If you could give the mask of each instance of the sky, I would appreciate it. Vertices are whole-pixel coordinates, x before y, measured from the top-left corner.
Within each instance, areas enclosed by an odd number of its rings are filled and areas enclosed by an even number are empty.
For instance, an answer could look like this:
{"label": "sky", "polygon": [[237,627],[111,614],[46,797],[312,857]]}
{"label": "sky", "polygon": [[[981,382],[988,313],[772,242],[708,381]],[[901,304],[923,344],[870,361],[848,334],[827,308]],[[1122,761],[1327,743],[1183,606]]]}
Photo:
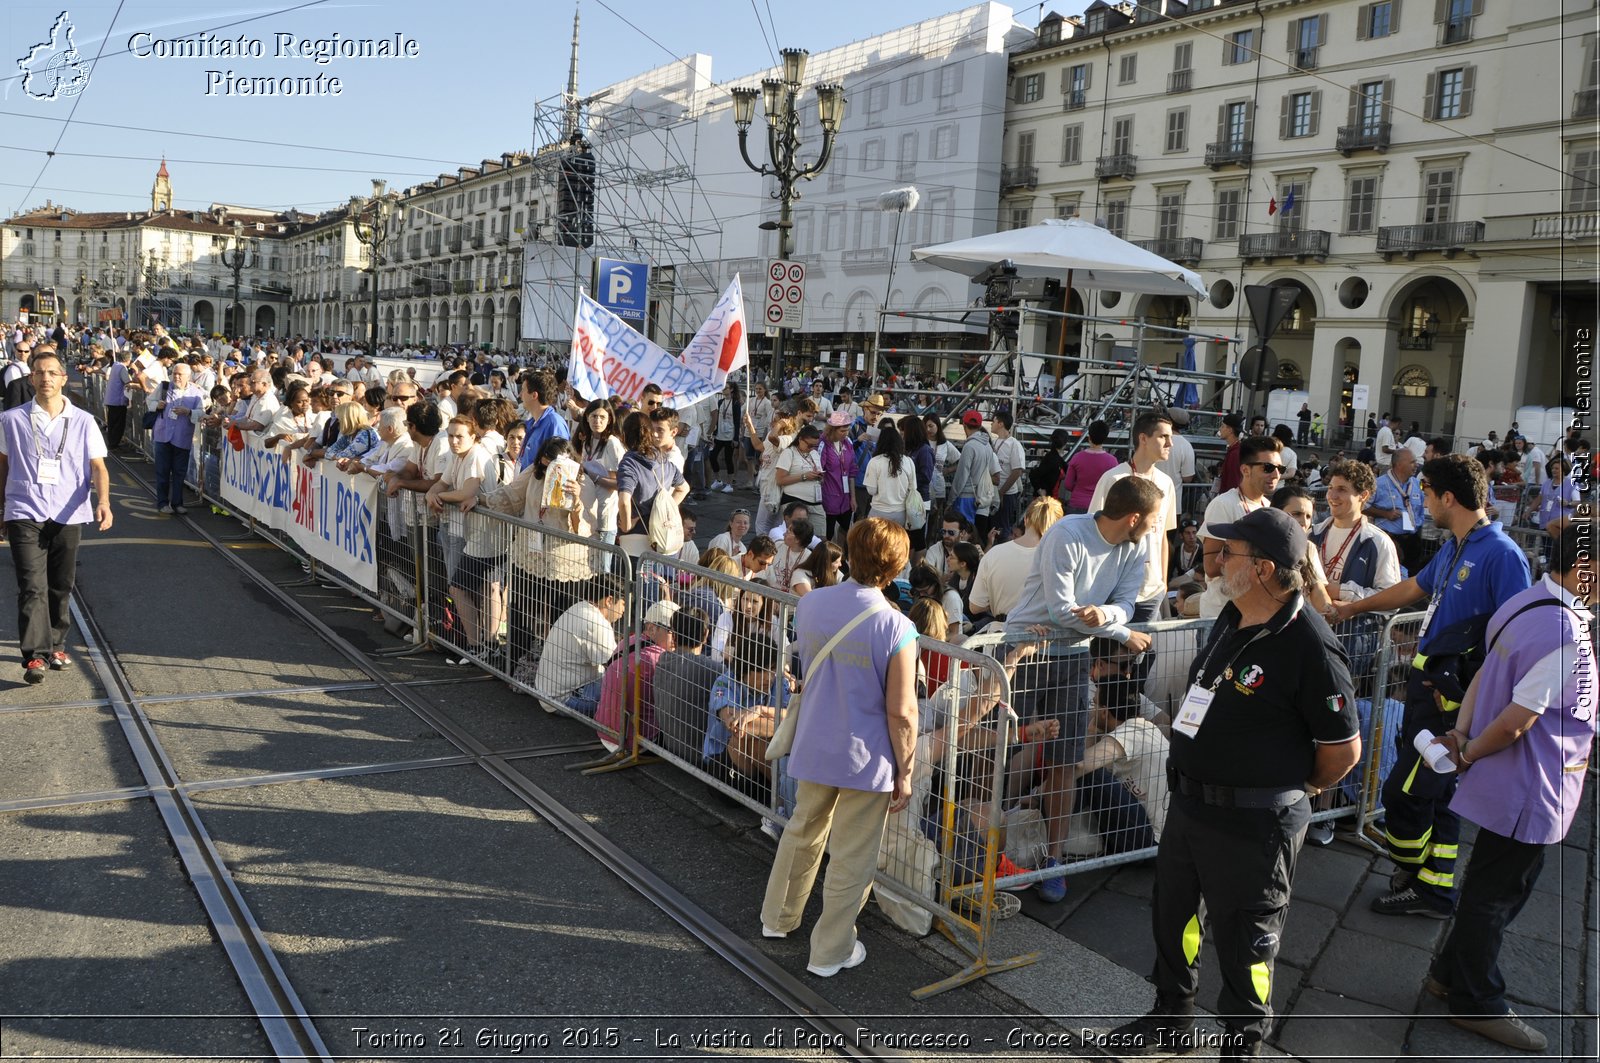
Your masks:
{"label": "sky", "polygon": [[[166,157],[178,209],[204,209],[214,202],[317,212],[370,190],[373,177],[399,188],[532,144],[534,104],[564,91],[570,51],[573,0],[350,3],[346,0],[279,0],[199,3],[146,0],[71,0],[65,11],[78,61],[71,64],[61,5],[9,0],[0,16],[5,38],[0,86],[0,208],[6,216],[50,201],[83,210],[145,210],[160,159]],[[963,4],[916,0],[581,0],[580,89],[586,93],[698,51],[711,55],[713,81],[735,82],[771,65],[782,46],[821,51],[959,9]],[[294,55],[303,40],[399,39],[399,58],[333,58],[325,63]],[[242,95],[236,78],[322,78],[319,93],[297,97]],[[236,43],[262,54],[228,55],[214,42],[207,57],[161,54],[206,41]],[[1038,6],[1016,9],[1028,25],[1038,19]]]}

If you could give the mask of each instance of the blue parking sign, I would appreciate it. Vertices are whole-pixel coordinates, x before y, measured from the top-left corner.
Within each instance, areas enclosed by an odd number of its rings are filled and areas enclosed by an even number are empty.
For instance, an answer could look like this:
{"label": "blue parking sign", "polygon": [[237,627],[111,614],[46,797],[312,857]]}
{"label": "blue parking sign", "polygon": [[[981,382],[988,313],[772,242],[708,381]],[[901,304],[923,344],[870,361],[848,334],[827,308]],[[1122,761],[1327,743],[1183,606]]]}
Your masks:
{"label": "blue parking sign", "polygon": [[596,261],[595,300],[622,319],[643,323],[646,318],[649,270],[648,264],[599,257]]}

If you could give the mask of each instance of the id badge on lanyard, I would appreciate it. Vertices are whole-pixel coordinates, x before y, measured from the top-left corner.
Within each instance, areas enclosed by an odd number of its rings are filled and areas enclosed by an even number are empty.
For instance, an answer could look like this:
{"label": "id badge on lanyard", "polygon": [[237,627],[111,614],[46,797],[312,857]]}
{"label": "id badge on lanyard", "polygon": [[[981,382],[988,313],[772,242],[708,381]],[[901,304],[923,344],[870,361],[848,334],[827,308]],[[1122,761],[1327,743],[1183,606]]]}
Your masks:
{"label": "id badge on lanyard", "polygon": [[1192,684],[1188,691],[1176,717],[1171,724],[1172,729],[1180,732],[1191,738],[1196,737],[1199,729],[1214,699],[1214,692],[1206,689],[1197,684]]}
{"label": "id badge on lanyard", "polygon": [[39,458],[37,466],[37,483],[42,486],[53,486],[60,483],[61,462],[58,458]]}

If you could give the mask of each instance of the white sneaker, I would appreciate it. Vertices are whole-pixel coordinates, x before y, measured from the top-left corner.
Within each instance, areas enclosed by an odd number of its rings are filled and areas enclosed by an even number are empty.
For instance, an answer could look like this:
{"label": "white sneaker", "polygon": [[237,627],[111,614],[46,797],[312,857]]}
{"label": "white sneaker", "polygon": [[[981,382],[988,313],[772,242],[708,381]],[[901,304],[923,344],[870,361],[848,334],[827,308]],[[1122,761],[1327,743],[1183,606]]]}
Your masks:
{"label": "white sneaker", "polygon": [[721,491],[723,487],[723,483],[720,481],[714,481],[710,486],[710,490],[715,491]]}
{"label": "white sneaker", "polygon": [[763,817],[760,828],[761,832],[775,842],[781,841],[783,826],[777,821],[771,818]]}
{"label": "white sneaker", "polygon": [[821,966],[815,965],[807,965],[807,971],[816,976],[826,978],[832,977],[842,970],[859,966],[866,959],[866,949],[864,943],[858,938],[855,942],[851,955],[844,962],[834,965]]}
{"label": "white sneaker", "polygon": [[165,503],[158,506],[158,514],[171,515],[172,511],[171,507]]}
{"label": "white sneaker", "polygon": [[724,484],[720,486],[720,491],[725,494],[730,493],[734,493],[735,489],[732,484]]}
{"label": "white sneaker", "polygon": [[787,937],[787,932],[772,929],[763,924],[762,927],[762,934],[764,938],[775,939],[782,939]]}

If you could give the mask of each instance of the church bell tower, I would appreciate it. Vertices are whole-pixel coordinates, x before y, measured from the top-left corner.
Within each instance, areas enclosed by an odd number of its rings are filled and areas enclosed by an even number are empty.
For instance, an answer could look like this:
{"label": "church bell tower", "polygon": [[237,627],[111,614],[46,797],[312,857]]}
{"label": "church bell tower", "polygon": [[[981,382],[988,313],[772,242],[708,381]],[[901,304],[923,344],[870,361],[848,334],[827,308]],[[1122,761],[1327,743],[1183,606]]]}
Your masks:
{"label": "church bell tower", "polygon": [[172,209],[173,205],[169,174],[164,156],[152,187],[152,193],[151,214],[157,214]]}

